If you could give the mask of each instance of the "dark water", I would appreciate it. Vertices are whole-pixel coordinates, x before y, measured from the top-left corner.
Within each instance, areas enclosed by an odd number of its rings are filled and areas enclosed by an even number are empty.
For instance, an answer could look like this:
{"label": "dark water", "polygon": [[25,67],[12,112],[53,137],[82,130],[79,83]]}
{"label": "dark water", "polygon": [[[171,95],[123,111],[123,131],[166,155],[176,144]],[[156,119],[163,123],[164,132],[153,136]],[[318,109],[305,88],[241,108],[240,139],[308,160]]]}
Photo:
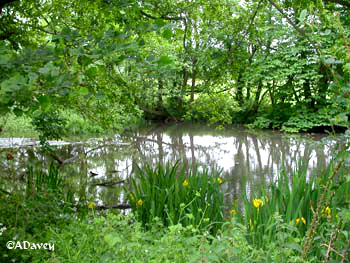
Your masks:
{"label": "dark water", "polygon": [[[179,161],[187,167],[195,167],[222,170],[222,176],[225,182],[222,186],[226,194],[227,203],[240,198],[243,187],[243,177],[247,180],[247,192],[254,195],[256,187],[262,184],[274,182],[283,168],[290,177],[298,167],[304,169],[309,176],[316,176],[322,173],[331,159],[334,151],[338,146],[336,140],[319,135],[287,135],[272,131],[251,131],[240,128],[231,128],[221,132],[203,125],[183,124],[171,124],[145,127],[134,132],[129,132],[122,136],[117,135],[107,139],[91,139],[70,144],[58,143],[53,143],[55,148],[54,157],[64,162],[60,167],[61,173],[66,179],[67,190],[74,193],[76,199],[85,202],[93,201],[99,204],[115,205],[123,202],[122,186],[126,184],[126,180],[133,175],[133,167],[145,163],[153,164]],[[29,163],[38,166],[43,164],[47,166],[54,158],[42,153],[33,140],[21,141],[17,139],[8,140],[0,139],[0,174],[5,188],[9,191],[20,184],[25,184],[26,169]],[[22,143],[27,146],[19,147]]]}

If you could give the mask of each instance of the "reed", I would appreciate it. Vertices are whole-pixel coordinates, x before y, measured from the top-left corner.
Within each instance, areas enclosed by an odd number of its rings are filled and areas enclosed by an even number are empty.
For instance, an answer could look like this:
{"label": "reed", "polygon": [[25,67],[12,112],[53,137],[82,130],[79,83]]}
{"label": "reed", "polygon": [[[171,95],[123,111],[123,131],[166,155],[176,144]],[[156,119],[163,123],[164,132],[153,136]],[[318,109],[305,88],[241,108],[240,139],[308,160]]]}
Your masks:
{"label": "reed", "polygon": [[168,163],[165,167],[160,164],[154,169],[148,165],[136,169],[135,176],[131,179],[132,191],[128,191],[128,197],[138,220],[146,227],[155,220],[160,219],[164,226],[176,225],[180,223],[184,226],[193,225],[200,229],[210,230],[215,233],[220,227],[223,221],[224,195],[219,186],[223,183],[219,171],[212,171],[204,170],[200,172],[196,169],[187,171],[184,167],[180,168],[179,163],[172,165]]}
{"label": "reed", "polygon": [[[269,244],[282,235],[288,237],[287,246],[292,246],[304,260],[315,259],[326,262],[333,260],[344,260],[343,252],[347,249],[350,238],[350,187],[349,172],[344,168],[344,158],[333,160],[322,176],[307,178],[305,170],[299,169],[290,178],[283,170],[276,182],[270,185],[261,187],[255,196],[249,198],[246,192],[242,193],[243,209],[237,216],[239,221],[247,226],[248,231],[247,238],[250,243],[259,248],[268,248]],[[279,222],[275,218],[280,218]]]}

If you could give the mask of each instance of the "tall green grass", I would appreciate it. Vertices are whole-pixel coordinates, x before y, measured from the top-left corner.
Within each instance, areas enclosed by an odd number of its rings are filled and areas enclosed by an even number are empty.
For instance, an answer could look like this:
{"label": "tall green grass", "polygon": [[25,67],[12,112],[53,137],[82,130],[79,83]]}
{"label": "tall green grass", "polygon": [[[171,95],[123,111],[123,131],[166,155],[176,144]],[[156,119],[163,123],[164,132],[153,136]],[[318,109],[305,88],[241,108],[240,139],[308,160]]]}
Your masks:
{"label": "tall green grass", "polygon": [[152,222],[157,219],[161,220],[164,226],[176,225],[180,223],[184,226],[193,225],[200,229],[209,229],[214,232],[219,229],[224,219],[223,213],[224,203],[224,195],[220,188],[222,181],[220,177],[220,172],[214,171],[209,174],[208,170],[199,171],[195,170],[186,171],[186,168],[180,168],[178,163],[172,166],[169,163],[164,167],[160,164],[154,169],[148,165],[136,169],[135,176],[131,180],[132,190],[128,192],[128,197],[138,220],[146,227]]}
{"label": "tall green grass", "polygon": [[247,226],[248,231],[247,238],[250,243],[257,247],[266,249],[272,241],[283,235],[287,237],[285,245],[291,247],[305,259],[322,259],[326,262],[331,259],[342,261],[345,257],[342,253],[350,248],[350,179],[349,172],[344,165],[344,157],[333,161],[323,175],[307,178],[306,171],[301,169],[297,171],[290,177],[282,171],[277,181],[267,186],[262,186],[255,196],[248,198],[246,191],[242,193],[243,209],[237,216],[240,222]]}

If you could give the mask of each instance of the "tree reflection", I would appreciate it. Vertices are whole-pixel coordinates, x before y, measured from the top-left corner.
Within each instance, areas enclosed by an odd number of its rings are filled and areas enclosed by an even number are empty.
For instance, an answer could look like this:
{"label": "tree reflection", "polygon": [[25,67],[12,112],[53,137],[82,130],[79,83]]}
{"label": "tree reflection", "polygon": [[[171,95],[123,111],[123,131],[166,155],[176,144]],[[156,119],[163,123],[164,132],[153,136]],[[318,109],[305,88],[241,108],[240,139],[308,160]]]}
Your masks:
{"label": "tree reflection", "polygon": [[[140,166],[144,163],[155,165],[159,163],[164,164],[168,162],[174,163],[179,160],[186,169],[191,168],[222,169],[225,182],[222,187],[226,193],[227,203],[240,198],[243,185],[243,178],[247,181],[248,192],[254,195],[257,186],[274,182],[283,168],[290,177],[300,165],[304,165],[309,176],[319,175],[326,167],[330,160],[335,149],[341,147],[336,142],[330,141],[326,144],[317,139],[306,138],[305,136],[287,136],[280,133],[269,131],[252,132],[238,128],[219,131],[202,125],[183,124],[144,128],[121,136],[103,140],[95,140],[87,142],[55,147],[55,155],[64,160],[72,160],[61,165],[61,172],[68,182],[66,191],[75,193],[73,199],[85,202],[93,200],[98,200],[105,204],[114,204],[123,200],[120,184],[112,187],[113,182],[123,181],[127,182],[136,166]],[[48,167],[49,163],[56,161],[37,147],[21,147],[23,148],[0,149],[0,157],[1,181],[5,183],[3,190],[7,191],[13,189],[17,182],[26,171],[28,164]],[[12,161],[5,157],[9,152],[13,157]]]}

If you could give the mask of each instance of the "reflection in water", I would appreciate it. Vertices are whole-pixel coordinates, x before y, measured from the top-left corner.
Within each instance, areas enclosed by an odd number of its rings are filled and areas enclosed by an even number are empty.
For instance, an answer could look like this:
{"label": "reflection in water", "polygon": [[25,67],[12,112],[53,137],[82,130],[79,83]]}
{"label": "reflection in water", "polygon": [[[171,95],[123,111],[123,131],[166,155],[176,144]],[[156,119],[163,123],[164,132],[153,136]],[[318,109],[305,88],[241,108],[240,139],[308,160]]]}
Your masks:
{"label": "reflection in water", "polygon": [[[297,135],[292,136],[270,131],[251,132],[240,128],[235,128],[219,131],[200,125],[173,124],[165,126],[149,127],[110,139],[98,139],[85,142],[56,146],[55,159],[62,160],[61,169],[67,181],[67,191],[75,192],[75,198],[81,201],[95,201],[109,205],[114,205],[123,201],[121,195],[121,187],[132,174],[135,166],[146,162],[152,164],[180,161],[185,167],[203,169],[222,169],[225,182],[222,187],[226,193],[227,202],[240,198],[244,177],[247,182],[248,193],[253,193],[256,186],[272,182],[277,178],[279,172],[283,169],[291,176],[297,167],[303,167],[309,176],[320,175],[330,160],[337,143],[330,139],[313,138]],[[35,147],[23,147],[21,148],[6,148],[0,149],[1,159],[0,168],[1,176],[19,180],[24,177],[27,164],[49,163],[53,158],[41,153],[40,149]],[[8,191],[19,186],[12,181],[7,184]],[[6,156],[9,152],[14,156],[14,160],[7,160]]]}

